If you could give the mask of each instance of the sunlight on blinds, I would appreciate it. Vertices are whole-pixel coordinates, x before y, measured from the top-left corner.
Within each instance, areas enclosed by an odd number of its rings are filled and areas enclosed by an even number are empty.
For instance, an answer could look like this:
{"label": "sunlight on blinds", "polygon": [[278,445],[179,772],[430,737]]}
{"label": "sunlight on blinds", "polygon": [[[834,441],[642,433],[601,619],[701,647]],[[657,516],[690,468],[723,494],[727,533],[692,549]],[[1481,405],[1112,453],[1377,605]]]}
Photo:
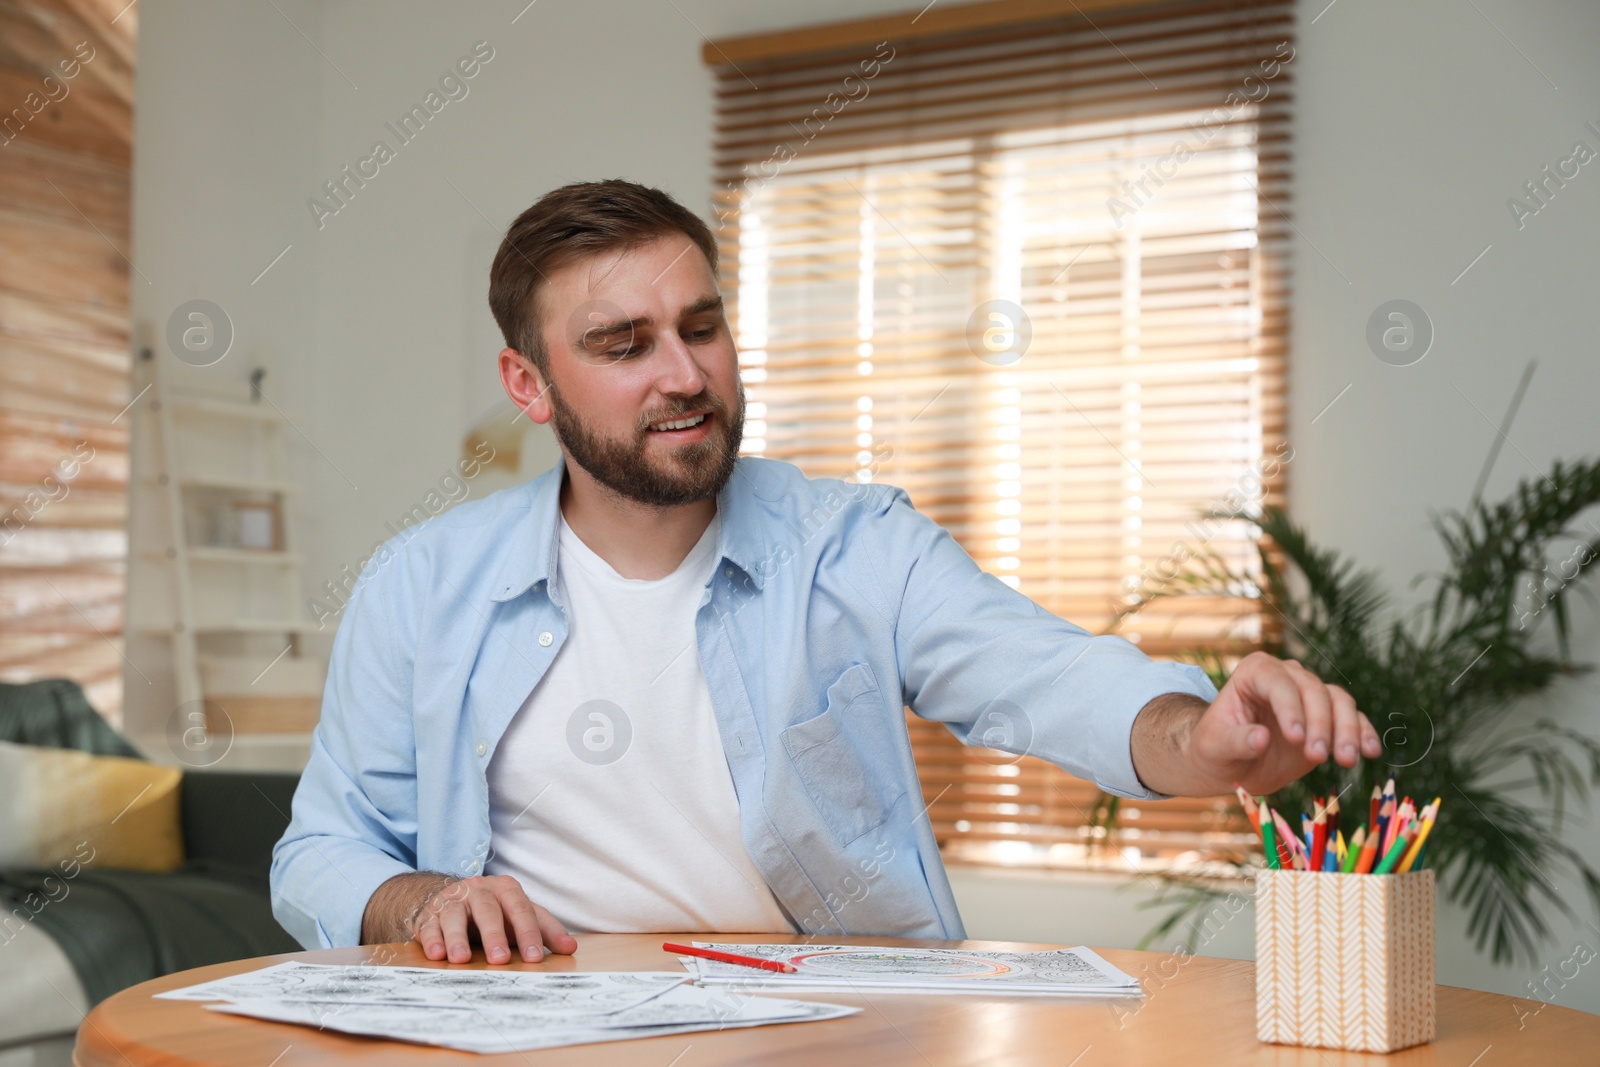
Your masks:
{"label": "sunlight on blinds", "polygon": [[[1107,626],[1116,607],[1138,592],[1142,575],[1262,452],[1267,386],[1254,344],[1263,320],[1257,260],[1256,152],[1248,120],[1227,128],[1139,209],[1136,182],[1169,147],[1172,131],[1199,120],[1199,113],[1175,113],[919,146],[912,164],[881,150],[811,157],[804,173],[779,176],[742,195],[736,328],[751,407],[746,452],[795,461],[810,473],[900,484],[987,569],[1059,614],[1094,629]],[[1253,618],[1225,608],[1215,617],[1188,620],[1168,641],[1257,637]],[[1248,567],[1252,546],[1244,523],[1217,537],[1236,566]],[[1027,309],[1025,327],[1010,310],[970,311],[994,300]],[[1131,205],[1126,218],[1107,215],[1108,198]],[[1145,621],[1136,617],[1126,632],[1140,641]],[[1016,357],[1018,331],[1032,335]]]}

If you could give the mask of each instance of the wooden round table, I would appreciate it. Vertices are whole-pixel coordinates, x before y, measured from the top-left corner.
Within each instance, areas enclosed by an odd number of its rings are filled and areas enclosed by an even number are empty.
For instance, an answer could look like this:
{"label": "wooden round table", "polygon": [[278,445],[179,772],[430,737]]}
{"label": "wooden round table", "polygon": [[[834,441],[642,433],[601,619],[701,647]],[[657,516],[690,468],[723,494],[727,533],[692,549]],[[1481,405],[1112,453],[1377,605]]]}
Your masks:
{"label": "wooden round table", "polygon": [[[1261,1044],[1255,1037],[1253,963],[1125,950],[1098,950],[1106,959],[1142,981],[1148,995],[1142,1000],[912,995],[802,994],[807,999],[860,1006],[862,1013],[830,1021],[693,1033],[489,1057],[211,1012],[200,1003],[153,999],[152,994],[293,959],[316,963],[488,968],[481,955],[465,966],[427,961],[415,943],[302,952],[209,966],[156,979],[115,994],[93,1009],[79,1029],[73,1062],[79,1067],[186,1067],[192,1065],[304,1067],[353,1062],[385,1067],[464,1062],[554,1065],[633,1064],[686,1067],[741,1063],[789,1063],[805,1067],[1046,1064],[1056,1067],[1130,1067],[1160,1063],[1334,1067],[1367,1062],[1398,1066],[1493,1067],[1508,1063],[1593,1064],[1600,1055],[1600,1016],[1533,1001],[1445,986],[1438,989],[1438,1038],[1434,1043],[1384,1056]],[[532,970],[682,970],[660,944],[708,935],[582,935],[577,955],[510,967]],[[1060,946],[1001,942],[913,940],[869,937],[831,939],[843,943],[1029,951]],[[778,942],[776,935],[716,935],[716,941]]]}

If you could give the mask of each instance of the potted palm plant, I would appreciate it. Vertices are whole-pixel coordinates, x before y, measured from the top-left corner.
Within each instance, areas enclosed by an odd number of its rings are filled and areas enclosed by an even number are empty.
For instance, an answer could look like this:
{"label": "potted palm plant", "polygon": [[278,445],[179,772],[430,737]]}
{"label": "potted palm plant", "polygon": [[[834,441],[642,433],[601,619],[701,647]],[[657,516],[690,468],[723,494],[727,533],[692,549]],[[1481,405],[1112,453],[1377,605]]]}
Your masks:
{"label": "potted palm plant", "polygon": [[[1321,677],[1348,688],[1384,739],[1385,756],[1348,772],[1329,761],[1272,799],[1284,811],[1311,811],[1313,796],[1343,796],[1346,809],[1364,813],[1372,787],[1397,773],[1405,791],[1418,798],[1443,797],[1443,814],[1428,845],[1428,865],[1436,870],[1447,899],[1467,909],[1473,944],[1498,963],[1532,959],[1550,933],[1547,914],[1576,912],[1558,887],[1561,876],[1575,874],[1586,891],[1588,905],[1600,910],[1600,873],[1561,834],[1570,803],[1587,803],[1590,786],[1600,781],[1600,743],[1537,714],[1526,699],[1588,668],[1571,657],[1568,597],[1589,574],[1600,539],[1600,526],[1577,521],[1585,509],[1600,502],[1600,459],[1553,464],[1546,475],[1522,480],[1507,498],[1491,506],[1474,497],[1465,510],[1435,516],[1432,523],[1447,553],[1443,571],[1418,578],[1430,595],[1416,608],[1401,611],[1374,575],[1338,553],[1321,547],[1280,509],[1268,507],[1258,519],[1257,574],[1243,573],[1208,551],[1123,613],[1126,618],[1157,596],[1245,596],[1259,600],[1263,617],[1273,621],[1263,647],[1273,654],[1297,659]],[[1217,879],[1173,873],[1150,906],[1171,908],[1146,943],[1202,915],[1222,890]],[[1242,877],[1256,860],[1242,853],[1217,858]],[[1227,667],[1214,656],[1195,656],[1221,686]]]}

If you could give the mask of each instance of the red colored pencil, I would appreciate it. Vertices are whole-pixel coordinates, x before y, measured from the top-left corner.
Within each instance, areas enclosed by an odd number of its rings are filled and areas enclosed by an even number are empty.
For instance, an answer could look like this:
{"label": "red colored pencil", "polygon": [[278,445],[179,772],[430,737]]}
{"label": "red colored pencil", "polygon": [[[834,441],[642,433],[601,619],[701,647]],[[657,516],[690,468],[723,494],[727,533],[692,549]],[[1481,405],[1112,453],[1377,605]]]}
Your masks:
{"label": "red colored pencil", "polygon": [[677,943],[665,942],[662,950],[681,955],[686,955],[782,973],[796,973],[797,968],[786,962],[726,953]]}
{"label": "red colored pencil", "polygon": [[1312,821],[1312,843],[1309,860],[1309,870],[1318,872],[1322,871],[1324,852],[1326,847],[1328,827],[1326,810],[1320,802],[1316,804],[1314,817]]}

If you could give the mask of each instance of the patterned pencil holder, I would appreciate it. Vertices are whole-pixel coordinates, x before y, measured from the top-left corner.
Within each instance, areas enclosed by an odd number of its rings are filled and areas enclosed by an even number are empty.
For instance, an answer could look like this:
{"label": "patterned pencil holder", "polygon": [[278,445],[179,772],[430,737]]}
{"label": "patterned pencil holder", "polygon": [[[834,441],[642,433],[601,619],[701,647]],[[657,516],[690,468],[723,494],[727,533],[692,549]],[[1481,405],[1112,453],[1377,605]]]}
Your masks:
{"label": "patterned pencil holder", "polygon": [[1358,875],[1263,869],[1258,874],[1256,902],[1257,1036],[1263,1042],[1368,1052],[1390,1052],[1433,1041],[1436,1033],[1435,992],[1435,882],[1432,870],[1385,875]]}

